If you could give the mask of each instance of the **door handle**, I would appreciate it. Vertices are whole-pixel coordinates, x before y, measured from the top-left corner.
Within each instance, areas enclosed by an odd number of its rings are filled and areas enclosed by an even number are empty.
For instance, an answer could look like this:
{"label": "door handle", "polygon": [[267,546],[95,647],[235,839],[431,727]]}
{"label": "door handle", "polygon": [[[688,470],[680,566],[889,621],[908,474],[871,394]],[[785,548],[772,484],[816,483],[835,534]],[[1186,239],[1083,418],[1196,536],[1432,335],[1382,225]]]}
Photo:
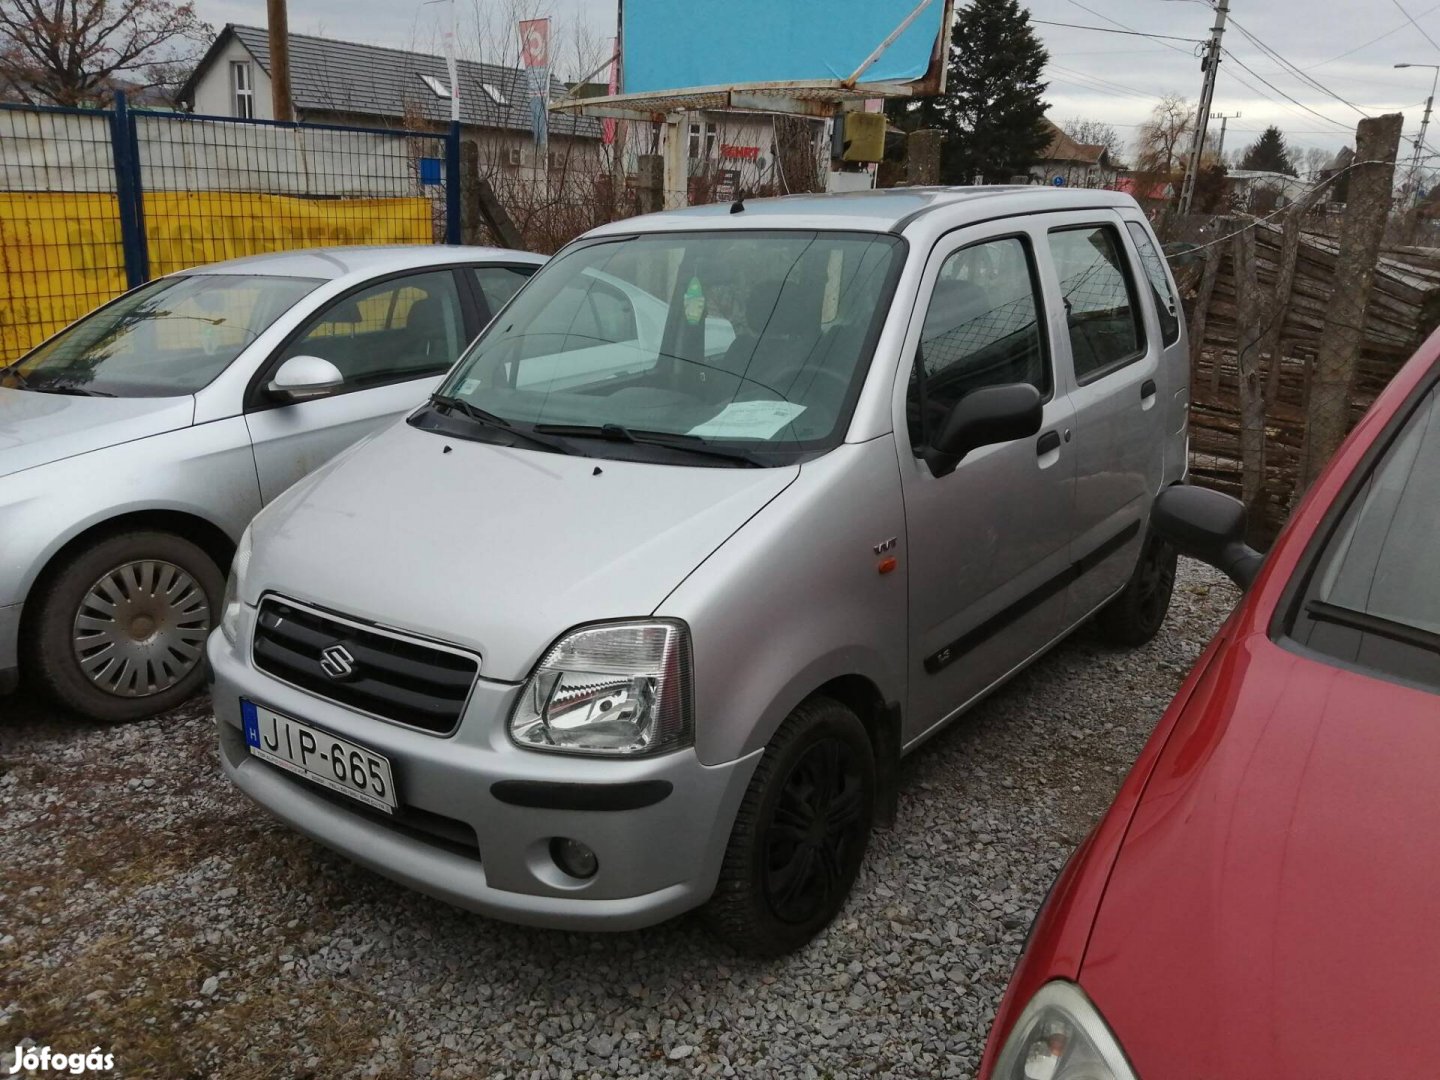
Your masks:
{"label": "door handle", "polygon": [[1058,450],[1061,444],[1061,438],[1058,431],[1051,430],[1038,437],[1036,448],[1037,456],[1042,456],[1053,451]]}
{"label": "door handle", "polygon": [[1140,395],[1142,400],[1153,396],[1157,393],[1157,385],[1153,379],[1147,379],[1142,384],[1140,390]]}

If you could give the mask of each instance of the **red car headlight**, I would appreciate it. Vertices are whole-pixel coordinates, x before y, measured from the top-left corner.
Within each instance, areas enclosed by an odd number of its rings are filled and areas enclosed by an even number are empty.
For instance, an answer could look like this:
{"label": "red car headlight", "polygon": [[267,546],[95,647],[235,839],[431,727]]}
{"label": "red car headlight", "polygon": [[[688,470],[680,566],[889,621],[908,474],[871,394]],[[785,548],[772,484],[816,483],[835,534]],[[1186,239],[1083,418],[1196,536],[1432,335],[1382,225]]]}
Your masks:
{"label": "red car headlight", "polygon": [[998,1057],[991,1080],[1138,1080],[1119,1044],[1101,1016],[1078,986],[1066,981],[1053,981],[1042,987],[1026,1005]]}

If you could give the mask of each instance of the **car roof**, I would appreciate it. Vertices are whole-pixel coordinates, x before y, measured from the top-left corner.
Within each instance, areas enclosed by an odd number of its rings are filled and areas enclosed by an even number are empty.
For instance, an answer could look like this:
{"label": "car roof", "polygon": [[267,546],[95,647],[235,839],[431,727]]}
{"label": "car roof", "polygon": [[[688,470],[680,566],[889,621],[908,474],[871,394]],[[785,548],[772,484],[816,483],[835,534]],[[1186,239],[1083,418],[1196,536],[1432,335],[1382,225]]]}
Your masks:
{"label": "car roof", "polygon": [[546,257],[527,252],[491,247],[437,245],[398,245],[342,246],[280,252],[238,258],[185,270],[185,274],[230,274],[279,276],[334,280],[354,275],[370,276],[431,266],[492,262],[542,264]]}
{"label": "car roof", "polygon": [[973,214],[976,221],[1021,214],[1097,208],[1134,208],[1134,199],[1127,194],[1100,189],[1076,189],[1029,185],[991,185],[970,187],[905,187],[841,193],[805,194],[743,200],[743,212],[732,212],[732,204],[721,203],[671,210],[601,226],[586,235],[595,236],[666,230],[772,228],[835,229],[900,233],[930,213],[943,208],[960,208]]}

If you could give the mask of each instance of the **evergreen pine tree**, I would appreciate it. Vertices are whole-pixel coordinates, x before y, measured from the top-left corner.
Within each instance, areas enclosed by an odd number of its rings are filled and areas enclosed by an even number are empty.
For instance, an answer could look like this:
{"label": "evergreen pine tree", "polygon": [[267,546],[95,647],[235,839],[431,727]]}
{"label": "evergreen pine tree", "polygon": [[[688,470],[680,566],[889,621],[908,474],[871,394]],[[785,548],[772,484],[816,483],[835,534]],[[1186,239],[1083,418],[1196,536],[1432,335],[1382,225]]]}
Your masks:
{"label": "evergreen pine tree", "polygon": [[944,132],[941,171],[944,184],[970,184],[977,175],[989,182],[1001,182],[1028,170],[1050,139],[1043,120],[1047,105],[1042,96],[1048,84],[1041,81],[1048,54],[1031,27],[1028,12],[1015,0],[975,0],[957,12],[953,28],[945,94],[916,101],[892,101],[887,108],[892,121],[903,129],[938,128]]}
{"label": "evergreen pine tree", "polygon": [[1241,169],[1282,173],[1293,177],[1298,175],[1282,132],[1276,126],[1270,126],[1246,150],[1241,162]]}

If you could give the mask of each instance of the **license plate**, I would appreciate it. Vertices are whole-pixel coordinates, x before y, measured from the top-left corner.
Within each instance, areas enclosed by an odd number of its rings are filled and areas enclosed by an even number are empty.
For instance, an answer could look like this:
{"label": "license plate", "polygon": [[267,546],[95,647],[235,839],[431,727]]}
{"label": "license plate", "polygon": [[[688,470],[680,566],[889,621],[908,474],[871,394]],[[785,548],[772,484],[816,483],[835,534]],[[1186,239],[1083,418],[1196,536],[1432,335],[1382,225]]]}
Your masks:
{"label": "license plate", "polygon": [[393,813],[397,807],[390,763],[386,757],[359,745],[242,699],[241,706],[245,737],[251,754],[316,783],[388,813]]}

